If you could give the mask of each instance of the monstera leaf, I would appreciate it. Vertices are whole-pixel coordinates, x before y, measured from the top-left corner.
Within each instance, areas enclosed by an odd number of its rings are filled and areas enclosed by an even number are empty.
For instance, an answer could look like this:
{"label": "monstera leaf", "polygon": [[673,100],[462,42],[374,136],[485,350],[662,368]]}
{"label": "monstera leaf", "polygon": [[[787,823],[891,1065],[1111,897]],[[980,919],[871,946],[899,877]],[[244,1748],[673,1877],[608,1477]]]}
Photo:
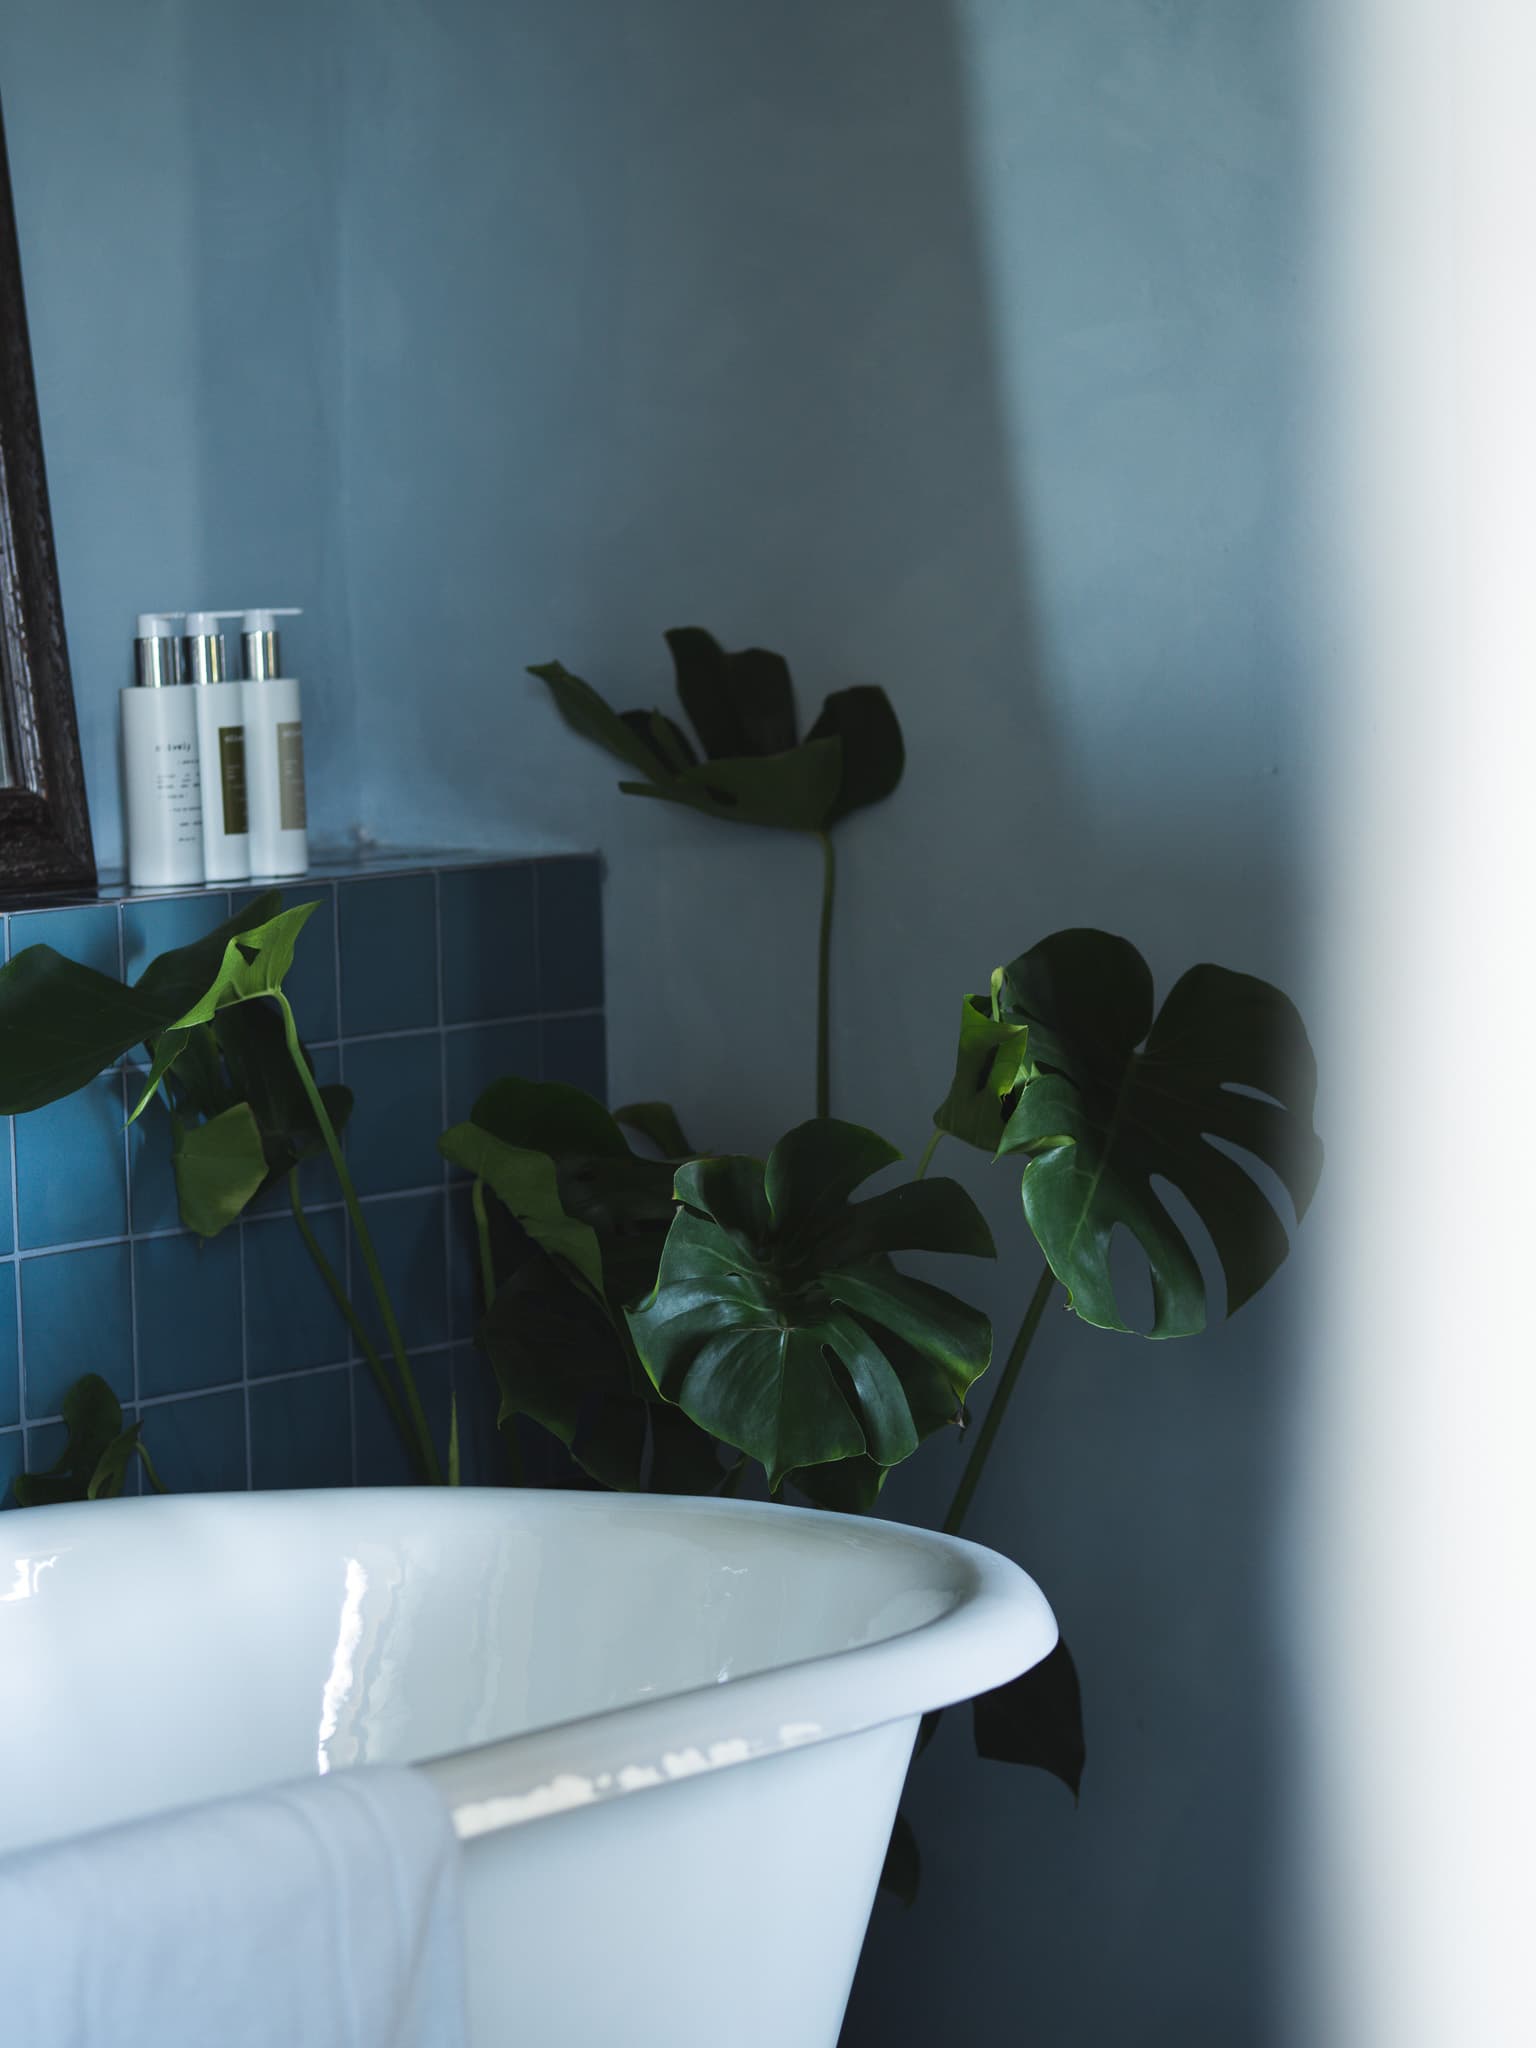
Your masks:
{"label": "monstera leaf", "polygon": [[1003,970],[999,1002],[1004,1021],[1026,1024],[1032,1073],[1002,1136],[999,1153],[1024,1155],[1023,1202],[1028,1222],[1079,1316],[1100,1327],[1126,1330],[1110,1276],[1110,1240],[1118,1227],[1134,1236],[1151,1270],[1154,1338],[1194,1334],[1206,1325],[1206,1290],[1195,1255],[1155,1188],[1160,1178],[1179,1190],[1204,1224],[1225,1274],[1228,1314],[1264,1286],[1289,1251],[1288,1231],[1253,1176],[1222,1147],[1232,1145],[1278,1177],[1300,1217],[1310,1202],[1321,1170],[1322,1149],[1311,1122],[1316,1086],[1315,1062],[1300,1016],[1287,997],[1262,980],[1211,965],[1197,965],[1179,979],[1155,1017],[1151,970],[1127,940],[1082,928],[1054,934]]}
{"label": "monstera leaf", "polygon": [[888,1254],[905,1249],[995,1255],[986,1222],[958,1184],[940,1179],[903,1185],[854,1206],[850,1192],[900,1156],[872,1131],[830,1119],[817,1119],[791,1130],[764,1162],[740,1157],[704,1158],[681,1167],[674,1182],[680,1208],[667,1237],[654,1294],[627,1318],[640,1357],[658,1390],[704,1429],[763,1463],[775,1488],[791,1470],[865,1456],[885,1468],[909,1456],[935,1407],[953,1415],[990,1357],[991,1333],[985,1317],[950,1294],[898,1272]]}
{"label": "monstera leaf", "polygon": [[824,831],[853,810],[882,800],[895,790],[904,768],[904,749],[899,724],[883,690],[868,684],[832,694],[804,740],[798,740],[793,686],[783,657],[762,648],[727,653],[703,628],[687,627],[667,632],[681,703],[699,741],[659,710],[615,713],[592,687],[554,661],[529,670],[548,687],[563,720],[579,735],[602,747],[643,779],[620,783],[625,792],[679,804],[726,821],[804,831]]}

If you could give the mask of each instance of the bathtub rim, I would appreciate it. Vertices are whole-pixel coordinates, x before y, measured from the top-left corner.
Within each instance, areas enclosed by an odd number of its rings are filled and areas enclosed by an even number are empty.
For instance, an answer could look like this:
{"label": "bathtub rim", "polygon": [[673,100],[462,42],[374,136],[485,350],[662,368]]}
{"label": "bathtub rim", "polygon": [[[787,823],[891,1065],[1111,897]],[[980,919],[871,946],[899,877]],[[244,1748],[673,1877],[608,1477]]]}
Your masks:
{"label": "bathtub rim", "polygon": [[[929,1583],[953,1598],[939,1614],[876,1641],[834,1649],[722,1681],[641,1699],[412,1762],[435,1787],[463,1841],[823,1742],[839,1740],[965,1700],[1017,1677],[1043,1659],[1059,1640],[1054,1615],[1036,1583],[1014,1562],[965,1539],[890,1520],[715,1496],[619,1495],[559,1490],[464,1487],[444,1498],[518,1505],[552,1521],[618,1505],[659,1521],[719,1519],[770,1527],[790,1516],[802,1526],[857,1532],[864,1541],[917,1555],[937,1567]],[[430,1495],[419,1487],[366,1487],[150,1497],[7,1511],[0,1532],[9,1535],[21,1519],[54,1522],[87,1514],[86,1532],[121,1515],[171,1515],[188,1507],[259,1516],[286,1503],[376,1504],[405,1498],[418,1510]]]}

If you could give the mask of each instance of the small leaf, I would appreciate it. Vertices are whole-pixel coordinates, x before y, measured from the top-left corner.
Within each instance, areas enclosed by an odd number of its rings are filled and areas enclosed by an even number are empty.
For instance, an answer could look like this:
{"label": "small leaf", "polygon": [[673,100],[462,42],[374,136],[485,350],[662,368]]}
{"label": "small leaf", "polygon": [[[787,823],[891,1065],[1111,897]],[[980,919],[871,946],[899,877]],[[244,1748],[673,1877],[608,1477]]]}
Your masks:
{"label": "small leaf", "polygon": [[879,1889],[889,1893],[905,1908],[909,1909],[916,1903],[921,1879],[921,1858],[915,1833],[903,1814],[897,1813],[879,1879]]}
{"label": "small leaf", "polygon": [[637,1397],[624,1347],[610,1320],[592,1296],[570,1282],[548,1257],[536,1253],[500,1288],[477,1336],[492,1365],[502,1396],[497,1426],[509,1427],[519,1415],[527,1415],[557,1437],[585,1469],[603,1484],[626,1491],[639,1488],[646,1433],[645,1403]]}
{"label": "small leaf", "polygon": [[531,1081],[509,1076],[493,1083],[477,1098],[471,1113],[473,1122],[508,1144],[545,1153],[552,1158],[574,1155],[631,1157],[630,1149],[614,1118],[595,1098],[580,1089],[560,1083]]}
{"label": "small leaf", "polygon": [[616,1122],[639,1133],[663,1159],[680,1161],[694,1156],[696,1151],[684,1133],[675,1110],[667,1103],[657,1101],[629,1104],[615,1110],[613,1116]]}
{"label": "small leaf", "polygon": [[61,1400],[61,1413],[67,1434],[63,1450],[47,1472],[16,1475],[12,1483],[17,1505],[25,1507],[88,1499],[105,1459],[108,1465],[101,1483],[110,1484],[112,1453],[124,1434],[121,1405],[108,1383],[97,1374],[86,1374],[71,1384]]}
{"label": "small leaf", "polygon": [[1061,1640],[1042,1661],[1011,1682],[977,1697],[973,1703],[973,1734],[979,1757],[1040,1768],[1061,1780],[1077,1799],[1086,1758],[1078,1675],[1067,1645]]}
{"label": "small leaf", "polygon": [[456,1391],[450,1394],[450,1416],[447,1461],[447,1484],[452,1487],[461,1485],[461,1458],[457,1396]]}
{"label": "small leaf", "polygon": [[269,1178],[260,1129],[250,1106],[242,1101],[202,1124],[188,1127],[179,1116],[172,1119],[172,1157],[181,1217],[189,1229],[205,1238],[212,1238],[238,1218]]}
{"label": "small leaf", "polygon": [[975,994],[965,997],[954,1075],[948,1094],[933,1116],[935,1127],[993,1155],[997,1152],[1003,1133],[1029,1076],[1028,1025],[994,1018],[991,999]]}
{"label": "small leaf", "polygon": [[857,809],[882,801],[893,793],[903,776],[905,754],[900,724],[884,690],[874,685],[861,685],[830,694],[807,737],[807,743],[833,737],[841,742],[842,773],[837,798],[824,823],[830,827]]}
{"label": "small leaf", "polygon": [[566,1262],[600,1296],[604,1284],[599,1242],[591,1227],[570,1217],[562,1206],[554,1163],[545,1153],[508,1144],[471,1120],[452,1127],[438,1139],[444,1157],[486,1182],[526,1231],[546,1251]]}
{"label": "small leaf", "polygon": [[[696,1160],[678,1169],[674,1188],[681,1207],[667,1235],[654,1292],[626,1317],[642,1362],[657,1389],[712,1434],[762,1462],[775,1488],[788,1472],[866,1455],[885,1467],[911,1454],[934,1405],[926,1389],[913,1407],[911,1356],[961,1395],[989,1361],[991,1336],[986,1319],[943,1291],[898,1273],[880,1247],[896,1213],[887,1198],[850,1206],[846,1194],[897,1155],[883,1140],[859,1127],[821,1118],[787,1133],[765,1163],[739,1157]],[[970,1199],[950,1183],[951,1192],[912,1209],[899,1234],[914,1249],[929,1249],[918,1212],[924,1208],[942,1243],[959,1235],[958,1212]],[[978,1215],[970,1233],[973,1249],[990,1240]],[[958,1396],[943,1396],[950,1413]]]}

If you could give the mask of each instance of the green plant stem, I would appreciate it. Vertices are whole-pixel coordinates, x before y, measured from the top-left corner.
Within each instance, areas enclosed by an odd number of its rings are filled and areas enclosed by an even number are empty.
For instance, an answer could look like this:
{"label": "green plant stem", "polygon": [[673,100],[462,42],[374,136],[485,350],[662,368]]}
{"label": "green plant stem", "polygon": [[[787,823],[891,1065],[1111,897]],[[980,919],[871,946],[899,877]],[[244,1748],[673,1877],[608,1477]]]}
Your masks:
{"label": "green plant stem", "polygon": [[1007,1358],[1002,1375],[942,1526],[945,1534],[958,1535],[984,1471],[990,1451],[999,1430],[1017,1379],[1057,1281],[1048,1264],[1037,1284]]}
{"label": "green plant stem", "polygon": [[286,1177],[291,1212],[303,1243],[334,1304],[345,1321],[367,1364],[394,1423],[406,1445],[420,1465],[420,1455],[404,1409],[374,1345],[348,1297],[339,1277],[321,1247],[303,1208],[298,1187],[298,1168],[293,1168]]}
{"label": "green plant stem", "polygon": [[[471,1201],[476,1230],[485,1313],[489,1313],[497,1292],[484,1179],[476,1175],[471,1188]],[[521,1446],[516,1431],[516,1417],[512,1416],[507,1427],[498,1430],[503,1447],[511,1484],[520,1487],[526,1483]]]}
{"label": "green plant stem", "polygon": [[915,1180],[923,1180],[939,1143],[945,1134],[939,1129],[935,1128],[922,1154],[914,1175]]}
{"label": "green plant stem", "polygon": [[486,1313],[492,1307],[496,1294],[496,1283],[492,1256],[488,1215],[485,1200],[485,1183],[478,1175],[473,1181],[471,1193],[472,1209],[476,1228],[484,1306]]}
{"label": "green plant stem", "polygon": [[830,990],[831,944],[836,878],[835,855],[832,839],[825,830],[816,833],[823,855],[823,874],[818,957],[816,1115],[821,1118],[830,1117]]}
{"label": "green plant stem", "polygon": [[275,994],[283,1020],[287,1048],[331,1160],[381,1317],[415,1435],[424,1477],[430,1484],[443,1484],[442,1469],[411,1370],[398,1323],[368,1227],[335,1130],[301,1045],[291,1006],[280,989]]}

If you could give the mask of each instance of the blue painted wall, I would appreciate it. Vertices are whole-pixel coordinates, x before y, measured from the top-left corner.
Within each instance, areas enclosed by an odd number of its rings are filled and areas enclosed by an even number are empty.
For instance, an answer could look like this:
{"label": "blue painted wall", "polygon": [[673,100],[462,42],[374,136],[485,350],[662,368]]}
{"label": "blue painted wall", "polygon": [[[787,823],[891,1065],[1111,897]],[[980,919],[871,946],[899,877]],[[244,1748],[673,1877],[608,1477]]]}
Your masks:
{"label": "blue painted wall", "polygon": [[[305,633],[317,818],[388,842],[605,848],[612,1082],[618,1096],[672,1094],[707,1141],[756,1147],[810,1107],[815,867],[809,847],[738,834],[615,796],[610,769],[561,733],[521,665],[555,655],[633,702],[666,694],[662,628],[692,619],[788,653],[809,707],[827,687],[878,678],[897,701],[912,752],[904,790],[844,834],[835,1105],[916,1149],[946,1079],[958,995],[1049,928],[1094,921],[1136,937],[1162,979],[1211,956],[1306,991],[1311,642],[1298,507],[1308,345],[1301,277],[1306,195],[1294,9],[1264,0],[790,0],[354,1],[274,10],[165,0],[125,23],[101,0],[6,19],[0,47],[71,630],[99,829],[111,845],[110,726],[124,615],[143,602],[262,595],[314,605]],[[957,1721],[913,1782],[927,1877],[920,1922],[878,1918],[850,2039],[1263,2043],[1271,2037],[1288,1759],[1279,1634],[1294,1272],[1225,1333],[1156,1352],[1053,1320],[973,1528],[1030,1564],[1057,1601],[1084,1670],[1094,1760],[1079,1812],[1053,1784],[969,1763]],[[1018,1255],[984,1289],[1003,1323],[1033,1282],[1009,1176],[960,1164]],[[931,1515],[953,1479],[937,1450],[892,1488],[896,1508]],[[193,73],[212,83],[207,114],[143,121],[144,92],[188,96]],[[152,257],[168,265],[156,306],[129,282]]]}

